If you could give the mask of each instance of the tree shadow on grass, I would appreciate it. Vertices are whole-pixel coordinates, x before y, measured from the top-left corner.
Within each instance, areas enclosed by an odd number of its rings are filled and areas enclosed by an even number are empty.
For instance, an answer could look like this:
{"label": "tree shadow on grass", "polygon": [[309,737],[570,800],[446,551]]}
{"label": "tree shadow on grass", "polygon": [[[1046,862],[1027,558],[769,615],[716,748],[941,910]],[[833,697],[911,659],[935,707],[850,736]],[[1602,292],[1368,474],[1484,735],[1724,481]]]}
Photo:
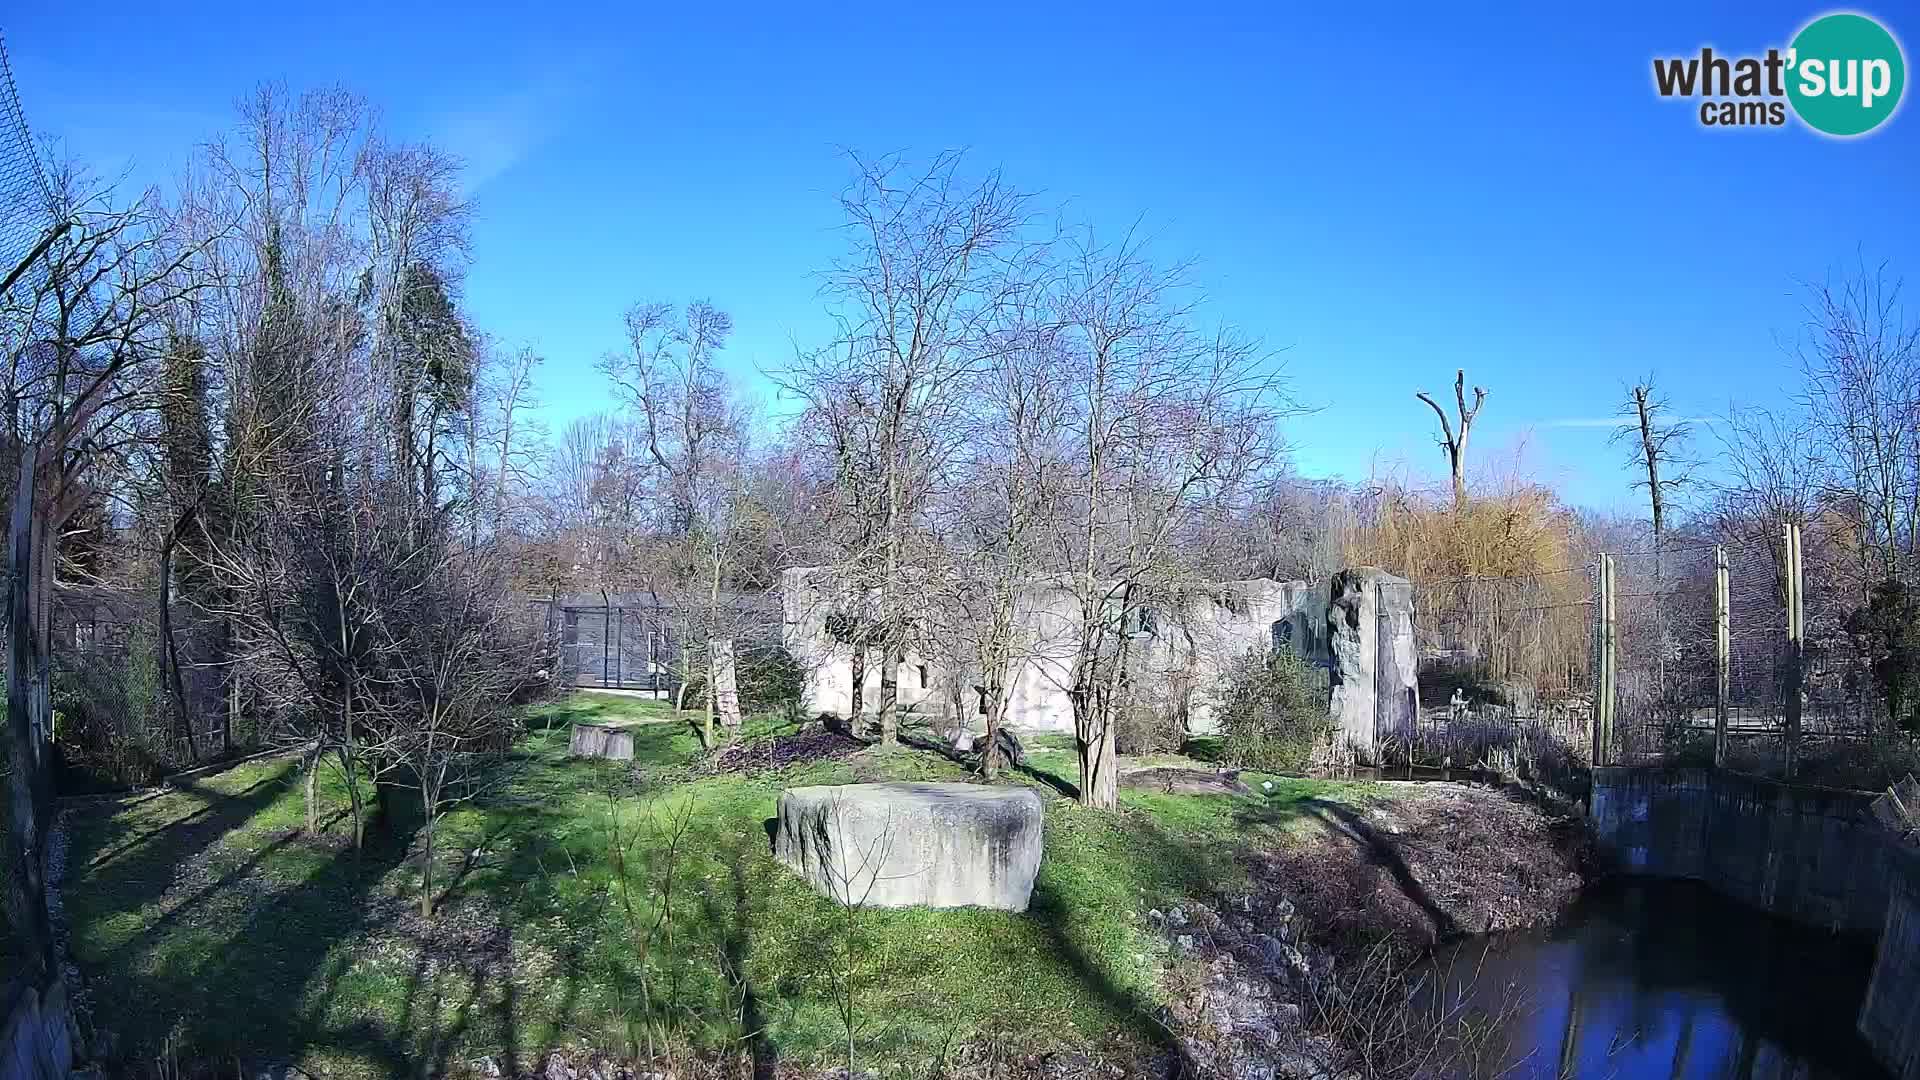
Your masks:
{"label": "tree shadow on grass", "polygon": [[1136,1033],[1143,1037],[1159,1052],[1179,1054],[1178,1040],[1160,1017],[1156,1003],[1134,990],[1119,985],[1109,971],[1093,961],[1068,930],[1074,921],[1074,913],[1050,887],[1043,883],[1036,883],[1026,915],[1040,924],[1047,936],[1052,952],[1063,961],[1079,983],[1111,1013],[1125,1018]]}
{"label": "tree shadow on grass", "polygon": [[[99,1026],[113,1036],[104,1064],[136,1068],[169,1039],[182,1060],[227,1068],[235,1061],[286,1062],[311,1054],[362,1059],[379,1075],[443,1074],[464,1037],[484,1022],[488,1046],[505,1045],[501,1068],[513,1075],[521,1047],[520,986],[513,972],[512,917],[503,914],[476,937],[461,913],[443,922],[419,918],[416,895],[393,893],[393,873],[415,853],[420,811],[406,800],[391,800],[392,819],[368,833],[366,849],[356,852],[337,835],[311,841],[294,828],[266,834],[242,858],[200,857],[291,788],[290,775],[279,775],[192,813],[188,830],[156,829],[143,846],[108,856],[69,886],[78,908],[151,919],[123,943],[97,938],[92,957],[83,944],[91,934],[112,934],[111,923],[79,916],[76,939],[81,967],[89,973]],[[451,908],[490,867],[469,853],[448,883]],[[416,951],[410,976],[385,960]],[[122,877],[140,886],[137,905]]]}
{"label": "tree shadow on grass", "polygon": [[90,880],[90,889],[109,891],[115,908],[132,911],[155,901],[169,888],[179,865],[200,855],[242,826],[294,786],[297,772],[290,761],[282,770],[264,777],[238,792],[229,795],[205,784],[206,776],[177,784],[176,791],[199,799],[202,803],[155,826],[120,835],[114,823],[126,804],[111,803],[74,810],[70,825],[75,854],[85,856],[70,863],[76,872]]}
{"label": "tree shadow on grass", "polygon": [[1080,792],[1076,784],[1054,773],[1043,770],[1029,764],[1011,765],[1012,770],[1050,788],[1063,798],[1074,800],[1079,800]]}
{"label": "tree shadow on grass", "polygon": [[[1063,960],[1086,990],[1115,1014],[1125,1017],[1137,1035],[1142,1036],[1154,1050],[1179,1064],[1176,1075],[1193,1075],[1193,1065],[1164,1021],[1159,1003],[1136,988],[1123,985],[1109,965],[1090,952],[1083,937],[1088,912],[1081,910],[1047,878],[1044,870],[1036,884],[1026,917],[1036,920],[1047,934],[1051,952]],[[1148,813],[1134,811],[1106,820],[1109,826],[1122,832],[1111,841],[1125,848],[1128,866],[1139,876],[1135,887],[1144,892],[1164,893],[1169,900],[1185,895],[1219,904],[1218,888],[1231,853],[1201,845],[1164,828]]]}
{"label": "tree shadow on grass", "polygon": [[[285,1061],[309,1047],[333,1041],[313,1027],[313,1018],[299,1000],[335,945],[357,940],[369,931],[367,892],[403,858],[407,841],[374,833],[370,849],[359,854],[343,846],[328,852],[298,882],[285,882],[286,867],[268,867],[269,857],[286,850],[298,834],[290,833],[272,841],[240,865],[194,892],[112,955],[113,979],[94,979],[97,1011],[118,1036],[120,1056],[130,1062],[151,1053],[171,1036],[187,1058],[224,1061],[263,1054]],[[407,1054],[391,1034],[369,1031],[353,1046],[397,1072],[405,1069]]]}
{"label": "tree shadow on grass", "polygon": [[[769,1032],[759,993],[748,974],[751,948],[751,917],[754,891],[748,886],[745,847],[735,844],[727,854],[730,889],[725,895],[724,911],[721,890],[708,890],[698,895],[703,925],[713,928],[718,939],[713,945],[722,980],[739,1003],[737,1017],[750,1054],[753,1080],[775,1080],[778,1064],[778,1050]],[[731,997],[727,1007],[734,1009]]]}

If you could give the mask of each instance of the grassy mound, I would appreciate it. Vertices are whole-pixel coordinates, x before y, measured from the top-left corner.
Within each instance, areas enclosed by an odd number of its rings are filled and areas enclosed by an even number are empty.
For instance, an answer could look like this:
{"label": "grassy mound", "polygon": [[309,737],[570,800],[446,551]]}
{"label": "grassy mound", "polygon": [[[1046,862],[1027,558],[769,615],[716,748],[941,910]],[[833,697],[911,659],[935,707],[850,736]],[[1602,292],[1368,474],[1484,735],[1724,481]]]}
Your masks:
{"label": "grassy mound", "polygon": [[[1030,912],[840,910],[772,861],[766,828],[782,786],[888,779],[969,780],[969,773],[943,755],[902,747],[724,772],[706,766],[693,728],[657,702],[582,693],[538,712],[499,786],[443,819],[440,913],[418,916],[419,850],[404,819],[360,853],[350,850],[341,778],[323,774],[326,832],[304,837],[301,779],[292,760],[250,762],[155,797],[75,808],[67,899],[76,959],[89,980],[95,1025],[114,1034],[116,1057],[145,1060],[169,1042],[185,1059],[295,1060],[312,1072],[348,1076],[460,1071],[484,1055],[527,1068],[547,1049],[582,1046],[629,1054],[662,1045],[774,1057],[787,1064],[827,1064],[844,1059],[849,988],[857,1053],[864,1068],[917,1067],[983,1039],[1036,1048],[1156,1043],[1162,944],[1143,918],[1147,910],[1244,880],[1240,846],[1286,835],[1328,801],[1364,806],[1380,787],[1242,774],[1254,797],[1128,790],[1122,814],[1087,812],[1062,795],[1074,781],[1072,747],[1060,737],[1034,739],[1028,768],[1007,778],[1048,794],[1046,853]],[[633,764],[567,758],[570,724],[635,720]],[[775,720],[751,720],[748,741],[796,734]]]}

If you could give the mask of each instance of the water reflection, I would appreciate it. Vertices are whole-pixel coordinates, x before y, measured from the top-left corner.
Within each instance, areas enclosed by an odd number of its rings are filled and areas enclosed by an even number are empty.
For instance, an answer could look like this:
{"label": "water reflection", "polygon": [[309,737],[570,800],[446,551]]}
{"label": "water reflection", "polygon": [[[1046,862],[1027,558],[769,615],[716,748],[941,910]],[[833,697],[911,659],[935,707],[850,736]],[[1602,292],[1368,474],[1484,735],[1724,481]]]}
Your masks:
{"label": "water reflection", "polygon": [[1435,958],[1436,979],[1491,1014],[1502,1014],[1505,1077],[1807,1078],[1886,1078],[1854,1028],[1871,970],[1872,944],[1798,927],[1746,908],[1692,883],[1627,879],[1586,894],[1554,930],[1462,942]]}

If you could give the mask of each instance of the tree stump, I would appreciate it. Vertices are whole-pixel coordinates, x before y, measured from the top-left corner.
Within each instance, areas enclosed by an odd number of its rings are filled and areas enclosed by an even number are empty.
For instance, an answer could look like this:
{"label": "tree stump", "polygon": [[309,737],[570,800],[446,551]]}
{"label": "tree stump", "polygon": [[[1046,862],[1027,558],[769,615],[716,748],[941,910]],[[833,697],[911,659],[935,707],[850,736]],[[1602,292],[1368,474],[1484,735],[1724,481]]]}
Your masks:
{"label": "tree stump", "polygon": [[577,723],[572,727],[569,751],[570,756],[622,760],[632,760],[634,753],[633,735],[630,729],[620,725],[583,723]]}

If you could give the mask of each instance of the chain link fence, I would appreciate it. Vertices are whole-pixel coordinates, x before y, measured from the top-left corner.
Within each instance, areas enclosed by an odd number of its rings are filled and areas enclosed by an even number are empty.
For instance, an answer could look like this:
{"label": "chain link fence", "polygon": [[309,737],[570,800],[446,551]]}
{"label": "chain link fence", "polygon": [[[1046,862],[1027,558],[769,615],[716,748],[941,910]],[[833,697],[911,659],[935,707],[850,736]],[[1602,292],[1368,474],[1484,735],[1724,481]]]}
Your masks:
{"label": "chain link fence", "polygon": [[1478,768],[1527,773],[1555,772],[1572,766],[1567,750],[1585,743],[1592,713],[1591,640],[1594,604],[1592,576],[1586,568],[1572,568],[1540,574],[1508,577],[1472,577],[1416,584],[1414,632],[1417,651],[1420,707],[1413,735],[1404,745],[1383,744],[1383,765]]}
{"label": "chain link fence", "polygon": [[37,255],[60,221],[54,199],[21,107],[4,41],[0,41],[0,287],[0,337],[5,339],[11,351],[23,343],[16,341],[33,323],[32,299],[43,292],[45,268]]}
{"label": "chain link fence", "polygon": [[1912,747],[1894,732],[1873,655],[1856,626],[1866,597],[1856,551],[1817,524],[1740,538],[1725,544],[1680,544],[1601,556],[1591,565],[1521,576],[1416,582],[1415,635],[1419,652],[1420,709],[1414,734],[1384,750],[1382,764],[1520,769],[1550,754],[1588,764],[1720,765],[1759,773],[1854,786],[1879,786],[1890,748]]}

